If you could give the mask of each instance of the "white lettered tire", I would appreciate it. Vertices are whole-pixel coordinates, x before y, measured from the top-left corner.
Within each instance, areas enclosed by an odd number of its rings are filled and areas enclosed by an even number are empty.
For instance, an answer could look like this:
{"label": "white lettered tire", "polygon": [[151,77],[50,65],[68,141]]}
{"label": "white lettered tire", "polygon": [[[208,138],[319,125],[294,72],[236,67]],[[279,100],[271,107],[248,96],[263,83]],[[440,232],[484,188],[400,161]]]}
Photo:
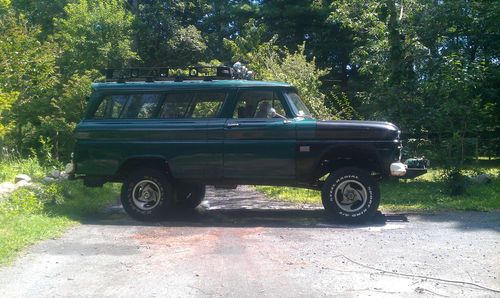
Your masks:
{"label": "white lettered tire", "polygon": [[341,168],[332,172],[326,180],[322,190],[322,202],[325,210],[333,215],[340,220],[352,223],[361,223],[372,217],[377,210],[380,202],[380,191],[377,183],[366,171],[356,168]]}

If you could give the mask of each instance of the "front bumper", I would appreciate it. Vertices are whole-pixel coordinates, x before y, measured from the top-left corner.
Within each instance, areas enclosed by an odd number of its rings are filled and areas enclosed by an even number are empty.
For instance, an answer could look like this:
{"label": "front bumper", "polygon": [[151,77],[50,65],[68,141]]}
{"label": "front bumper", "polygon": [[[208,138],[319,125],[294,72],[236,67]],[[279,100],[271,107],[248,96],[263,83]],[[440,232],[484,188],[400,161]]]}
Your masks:
{"label": "front bumper", "polygon": [[390,172],[391,176],[400,177],[405,176],[407,171],[407,166],[404,164],[400,162],[392,162],[390,166]]}
{"label": "front bumper", "polygon": [[399,178],[406,179],[412,179],[427,173],[427,169],[425,168],[408,168],[405,175]]}

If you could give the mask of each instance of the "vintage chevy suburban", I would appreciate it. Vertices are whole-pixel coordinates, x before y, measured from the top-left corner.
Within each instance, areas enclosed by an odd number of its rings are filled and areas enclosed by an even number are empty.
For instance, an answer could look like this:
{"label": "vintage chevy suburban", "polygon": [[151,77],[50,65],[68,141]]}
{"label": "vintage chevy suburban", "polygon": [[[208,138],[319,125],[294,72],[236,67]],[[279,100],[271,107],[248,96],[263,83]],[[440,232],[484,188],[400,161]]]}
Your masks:
{"label": "vintage chevy suburban", "polygon": [[72,178],[81,178],[87,186],[101,186],[107,182],[123,182],[121,197],[123,207],[130,216],[140,220],[153,220],[161,218],[165,211],[175,205],[193,208],[200,204],[205,194],[205,186],[234,187],[239,184],[258,185],[293,186],[321,190],[323,207],[339,219],[352,222],[365,221],[378,209],[380,194],[377,179],[389,176],[404,177],[419,175],[426,170],[416,173],[401,163],[401,148],[400,131],[392,123],[367,121],[321,121],[313,118],[294,87],[286,83],[235,79],[231,69],[218,67],[216,76],[199,77],[197,69],[191,70],[188,77],[168,76],[168,69],[156,71],[154,76],[140,77],[132,71],[104,83],[93,83],[86,116],[78,125],[75,132],[76,143],[70,172]]}

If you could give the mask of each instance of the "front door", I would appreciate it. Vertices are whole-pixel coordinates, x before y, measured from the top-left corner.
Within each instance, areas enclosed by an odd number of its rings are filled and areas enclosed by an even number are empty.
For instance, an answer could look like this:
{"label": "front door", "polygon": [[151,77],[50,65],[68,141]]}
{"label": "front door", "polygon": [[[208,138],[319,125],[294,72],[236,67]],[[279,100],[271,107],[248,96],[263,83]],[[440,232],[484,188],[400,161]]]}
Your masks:
{"label": "front door", "polygon": [[[246,181],[267,182],[274,180],[293,180],[295,176],[295,122],[291,119],[283,119],[287,113],[284,107],[282,98],[272,90],[264,90],[260,91],[240,91],[232,118],[226,120],[224,131],[224,179],[231,180],[245,179]],[[273,108],[276,114],[271,113]]]}

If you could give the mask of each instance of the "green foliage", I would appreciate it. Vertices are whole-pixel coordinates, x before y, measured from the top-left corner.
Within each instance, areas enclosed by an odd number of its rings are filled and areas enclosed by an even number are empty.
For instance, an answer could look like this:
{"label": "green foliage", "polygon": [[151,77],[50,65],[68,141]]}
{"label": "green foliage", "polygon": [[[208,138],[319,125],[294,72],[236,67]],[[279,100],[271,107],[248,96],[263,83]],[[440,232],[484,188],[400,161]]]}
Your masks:
{"label": "green foliage", "polygon": [[11,1],[9,0],[0,0],[0,13],[3,14],[7,12],[11,5]]}
{"label": "green foliage", "polygon": [[72,0],[38,0],[34,1],[30,0],[8,0],[12,3],[12,7],[26,16],[29,21],[33,24],[41,27],[40,35],[44,40],[48,35],[53,33],[53,19],[57,17],[59,18],[64,16],[64,6]]}
{"label": "green foliage", "polygon": [[18,159],[11,157],[0,162],[0,181],[13,180],[15,174],[22,172],[28,174],[34,178],[35,185],[25,188],[20,188],[7,197],[0,199],[0,244],[0,264],[7,262],[25,247],[37,241],[58,236],[69,227],[75,225],[86,217],[93,216],[116,199],[119,191],[117,185],[107,185],[102,188],[96,188],[90,189],[86,187],[79,181],[63,181],[47,184],[39,184],[38,181],[51,169],[42,166],[36,159]]}
{"label": "green foliage", "polygon": [[39,116],[53,113],[49,102],[57,93],[57,85],[59,80],[54,56],[55,52],[52,44],[38,41],[37,36],[39,32],[36,28],[31,26],[22,16],[15,16],[10,10],[8,13],[0,15],[0,88],[3,100],[1,119],[3,128],[9,128],[2,131],[7,133],[7,144],[11,147],[17,147],[26,154],[29,148],[35,146],[40,133],[33,129],[40,124]]}
{"label": "green foliage", "polygon": [[18,152],[11,152],[6,148],[4,147],[4,152],[2,152],[2,157],[0,161],[0,181],[13,181],[15,176],[20,173],[28,175],[34,179],[39,179],[43,178],[46,173],[51,170],[41,165],[37,157],[20,158]]}
{"label": "green foliage", "polygon": [[124,9],[125,2],[121,0],[107,0],[103,1],[91,0],[79,0],[64,7],[66,18],[56,18],[54,39],[62,50],[59,63],[62,71],[68,77],[76,73],[82,74],[86,70],[111,68],[123,66],[130,61],[138,58],[132,48],[131,42],[133,15]]}
{"label": "green foliage", "polygon": [[63,195],[63,188],[61,184],[59,183],[51,183],[49,184],[39,188],[35,188],[34,191],[39,202],[40,202],[46,205],[55,204],[63,204],[65,199]]}
{"label": "green foliage", "polygon": [[448,168],[444,169],[441,175],[441,178],[444,184],[450,195],[454,196],[463,195],[466,191],[467,178],[464,174],[461,168],[455,167],[453,168]]}
{"label": "green foliage", "polygon": [[87,104],[87,100],[91,92],[90,83],[101,76],[96,70],[86,71],[82,74],[73,74],[62,87],[63,90],[61,96],[52,99],[50,104],[54,110],[52,114],[40,117],[41,126],[38,129],[45,132],[48,137],[39,137],[38,155],[49,157],[48,161],[68,160],[70,153],[73,149],[74,141],[72,137],[73,131],[77,124],[83,117]]}
{"label": "green foliage", "polygon": [[326,97],[320,90],[321,83],[320,78],[326,71],[318,69],[314,58],[309,62],[305,55],[305,45],[300,46],[296,52],[291,53],[286,49],[280,49],[275,43],[275,39],[272,40],[259,46],[253,55],[253,59],[249,65],[262,79],[288,82],[295,86],[298,90],[302,99],[312,114],[321,119],[332,117],[331,111],[325,106]]}
{"label": "green foliage", "polygon": [[134,26],[136,47],[138,52],[146,66],[183,66],[197,63],[205,58],[203,54],[207,48],[205,41],[200,30],[194,25],[196,21],[194,19],[206,13],[207,5],[204,1],[189,1],[162,0],[149,3],[137,3],[132,10],[135,16]]}
{"label": "green foliage", "polygon": [[35,214],[40,213],[43,209],[43,203],[40,201],[38,199],[34,192],[26,188],[22,188],[15,191],[10,195],[8,199],[0,203],[0,214],[11,216],[21,214]]}
{"label": "green foliage", "polygon": [[257,24],[256,20],[251,19],[243,26],[242,31],[236,38],[232,39],[224,38],[224,45],[232,54],[231,61],[239,61],[244,63],[248,63],[255,60],[257,57],[255,56],[256,52],[259,47],[264,41],[263,37],[266,30],[265,26],[261,24]]}
{"label": "green foliage", "polygon": [[0,137],[4,136],[9,130],[11,128],[13,123],[9,122],[5,117],[8,112],[9,112],[11,108],[13,103],[16,102],[19,96],[19,92],[15,92],[3,93],[0,88]]}
{"label": "green foliage", "polygon": [[346,94],[342,92],[331,92],[329,101],[332,105],[331,110],[334,115],[333,118],[336,119],[361,119],[363,118],[352,106]]}

